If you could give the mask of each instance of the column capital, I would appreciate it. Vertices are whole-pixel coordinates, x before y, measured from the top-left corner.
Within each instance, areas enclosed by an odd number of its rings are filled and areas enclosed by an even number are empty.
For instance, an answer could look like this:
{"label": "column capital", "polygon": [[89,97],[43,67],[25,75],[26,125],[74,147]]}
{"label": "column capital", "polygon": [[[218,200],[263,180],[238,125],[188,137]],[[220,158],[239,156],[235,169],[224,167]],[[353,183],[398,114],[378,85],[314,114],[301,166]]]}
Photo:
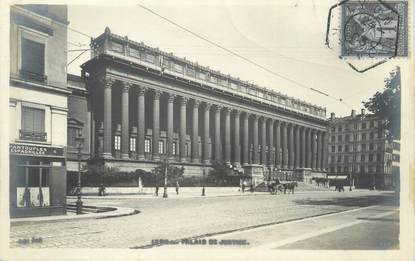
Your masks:
{"label": "column capital", "polygon": [[99,80],[100,82],[104,87],[105,88],[112,88],[113,84],[114,86],[115,80],[113,78],[109,77],[104,77]]}
{"label": "column capital", "polygon": [[277,121],[273,118],[268,118],[268,122],[269,120],[270,124],[272,124]]}
{"label": "column capital", "polygon": [[170,103],[174,102],[174,100],[176,96],[176,95],[172,93],[168,93],[168,102]]}
{"label": "column capital", "polygon": [[241,114],[240,110],[236,109],[233,109],[232,112],[235,116],[240,116],[240,112]]}
{"label": "column capital", "polygon": [[277,128],[278,127],[281,125],[281,121],[279,120],[275,120],[275,124]]}
{"label": "column capital", "polygon": [[182,105],[187,105],[189,99],[187,97],[181,96],[180,103]]}
{"label": "column capital", "polygon": [[122,92],[124,93],[128,92],[132,85],[132,83],[128,82],[122,82]]}
{"label": "column capital", "polygon": [[225,108],[221,105],[216,104],[214,105],[216,110],[217,111],[219,111],[223,109],[221,108]]}
{"label": "column capital", "polygon": [[147,88],[142,86],[139,86],[138,89],[138,95],[140,96],[144,96],[146,91],[147,91]]}
{"label": "column capital", "polygon": [[230,109],[227,107],[223,107],[224,112],[227,114],[229,114],[231,110],[232,109]]}
{"label": "column capital", "polygon": [[204,102],[204,106],[205,110],[210,110],[210,109],[212,105],[213,104],[207,103],[209,102]]}
{"label": "column capital", "polygon": [[198,108],[201,102],[199,100],[193,99],[193,104],[194,108]]}
{"label": "column capital", "polygon": [[155,90],[153,91],[154,93],[154,99],[160,99],[160,95],[161,96],[163,92],[159,90]]}
{"label": "column capital", "polygon": [[256,121],[260,120],[259,119],[259,116],[255,114],[251,114],[252,118]]}

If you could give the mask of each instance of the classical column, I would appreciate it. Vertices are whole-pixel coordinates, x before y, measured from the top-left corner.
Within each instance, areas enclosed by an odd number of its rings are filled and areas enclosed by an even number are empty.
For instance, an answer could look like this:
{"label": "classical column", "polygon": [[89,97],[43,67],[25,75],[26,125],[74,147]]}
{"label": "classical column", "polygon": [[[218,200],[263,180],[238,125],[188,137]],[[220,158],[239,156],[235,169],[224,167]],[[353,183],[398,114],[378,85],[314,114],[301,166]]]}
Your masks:
{"label": "classical column", "polygon": [[233,145],[234,153],[234,161],[233,165],[237,166],[235,167],[240,167],[240,124],[240,114],[239,110],[235,110],[234,113],[234,141]]}
{"label": "classical column", "polygon": [[167,114],[167,157],[169,161],[173,161],[173,131],[174,113],[174,103],[175,95],[173,94],[168,94]]}
{"label": "classical column", "polygon": [[225,115],[225,142],[224,146],[225,154],[225,163],[228,165],[230,165],[231,161],[231,148],[230,129],[230,110],[227,108],[224,109]]}
{"label": "classical column", "polygon": [[275,165],[274,158],[274,123],[274,119],[269,119],[268,132],[268,139],[269,157],[268,163],[271,167]]}
{"label": "classical column", "polygon": [[313,154],[312,147],[312,130],[309,128],[307,128],[307,166],[308,168],[312,168],[312,152]]}
{"label": "classical column", "polygon": [[196,100],[194,100],[193,105],[193,117],[192,122],[193,126],[192,131],[192,162],[197,163],[201,162],[200,161],[199,151],[198,146],[198,139],[199,135],[198,133],[198,129],[199,123],[198,125],[199,106],[200,102]]}
{"label": "classical column", "polygon": [[300,150],[300,126],[297,125],[295,128],[295,168],[299,168],[300,166],[300,159],[301,155]]}
{"label": "classical column", "polygon": [[281,146],[281,123],[279,120],[275,122],[276,128],[276,147],[275,151],[276,155],[276,164],[277,168],[281,168],[282,159]]}
{"label": "classical column", "polygon": [[302,168],[305,168],[306,166],[306,135],[306,131],[305,127],[302,126],[300,130],[301,130],[301,164],[300,164]]}
{"label": "classical column", "polygon": [[186,110],[188,98],[184,97],[181,97],[180,104],[180,134],[179,132],[180,140],[180,161],[182,162],[186,162]]}
{"label": "classical column", "polygon": [[294,159],[295,155],[294,138],[294,124],[290,124],[289,129],[289,167],[290,169],[294,169]]}
{"label": "classical column", "polygon": [[327,144],[327,133],[325,132],[323,132],[322,137],[322,169],[324,171],[326,171],[327,165],[327,149],[328,151]]}
{"label": "classical column", "polygon": [[124,159],[129,159],[129,91],[131,84],[127,82],[123,82],[121,100],[121,121],[122,119],[121,126],[121,158]]}
{"label": "classical column", "polygon": [[261,126],[261,161],[260,161],[262,165],[266,165],[267,164],[266,155],[266,118],[264,117],[262,117]]}
{"label": "classical column", "polygon": [[321,131],[317,131],[317,145],[316,162],[316,168],[317,170],[321,170],[321,144],[322,146],[321,141]]}
{"label": "classical column", "polygon": [[153,148],[152,155],[153,155],[152,159],[155,161],[159,161],[160,159],[159,150],[159,146],[160,126],[160,97],[162,93],[161,91],[156,90],[154,91],[153,102],[153,128],[152,132]]}
{"label": "classical column", "polygon": [[246,112],[245,115],[243,125],[243,165],[248,165],[249,163],[249,118],[250,114]]}
{"label": "classical column", "polygon": [[288,151],[287,144],[288,146],[287,135],[287,123],[283,123],[282,126],[282,167],[283,169],[287,169],[288,167]]}
{"label": "classical column", "polygon": [[138,89],[138,130],[137,143],[138,149],[137,147],[138,155],[138,160],[144,160],[145,158],[145,150],[144,146],[145,142],[145,96],[146,88],[140,86]]}
{"label": "classical column", "polygon": [[102,156],[105,158],[111,158],[112,156],[112,87],[114,83],[114,80],[110,78],[106,77],[103,82],[104,86],[104,145],[103,152]]}
{"label": "classical column", "polygon": [[222,161],[222,148],[221,144],[220,127],[220,116],[222,107],[218,105],[216,105],[215,118],[215,131],[214,136],[215,157],[215,161],[220,162]]}
{"label": "classical column", "polygon": [[206,102],[204,109],[204,137],[203,141],[204,157],[204,162],[205,164],[209,164],[210,163],[210,159],[209,155],[210,155],[209,149],[210,129],[210,109],[211,105],[207,103]]}
{"label": "classical column", "polygon": [[258,118],[260,118],[256,115],[253,115],[254,119],[253,138],[253,164],[259,164],[259,160],[258,145]]}
{"label": "classical column", "polygon": [[312,130],[312,169],[314,170],[316,169],[317,157],[317,145],[316,134],[316,130]]}

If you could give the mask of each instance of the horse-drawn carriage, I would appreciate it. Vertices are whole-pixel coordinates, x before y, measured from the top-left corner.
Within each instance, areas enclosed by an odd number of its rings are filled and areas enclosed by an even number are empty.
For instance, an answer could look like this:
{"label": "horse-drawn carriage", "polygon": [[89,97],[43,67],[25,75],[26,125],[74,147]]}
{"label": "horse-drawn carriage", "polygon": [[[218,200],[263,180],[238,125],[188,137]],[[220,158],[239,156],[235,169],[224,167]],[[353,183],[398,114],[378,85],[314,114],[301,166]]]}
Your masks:
{"label": "horse-drawn carriage", "polygon": [[274,179],[276,180],[269,181],[268,184],[268,189],[271,194],[277,194],[279,190],[282,193],[286,194],[287,191],[287,189],[289,194],[290,192],[294,194],[294,188],[298,186],[297,182],[293,181],[281,181],[278,179]]}

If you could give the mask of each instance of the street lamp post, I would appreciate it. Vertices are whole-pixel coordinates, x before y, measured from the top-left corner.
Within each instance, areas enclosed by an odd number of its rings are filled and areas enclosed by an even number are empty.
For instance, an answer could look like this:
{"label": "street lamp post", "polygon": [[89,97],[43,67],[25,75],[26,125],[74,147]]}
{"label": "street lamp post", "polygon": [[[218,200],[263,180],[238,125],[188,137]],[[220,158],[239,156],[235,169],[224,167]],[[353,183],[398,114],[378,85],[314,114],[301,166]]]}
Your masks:
{"label": "street lamp post", "polygon": [[167,177],[168,163],[167,159],[164,159],[164,187],[163,198],[167,198],[168,197],[167,190]]}
{"label": "street lamp post", "polygon": [[203,168],[203,177],[202,184],[203,182],[202,187],[202,192],[201,196],[205,196],[205,174],[206,166],[204,163]]}
{"label": "street lamp post", "polygon": [[76,211],[77,215],[80,214],[82,214],[82,207],[81,190],[81,167],[82,151],[84,143],[84,139],[81,132],[80,131],[78,135],[76,138],[78,154],[78,177],[77,192]]}

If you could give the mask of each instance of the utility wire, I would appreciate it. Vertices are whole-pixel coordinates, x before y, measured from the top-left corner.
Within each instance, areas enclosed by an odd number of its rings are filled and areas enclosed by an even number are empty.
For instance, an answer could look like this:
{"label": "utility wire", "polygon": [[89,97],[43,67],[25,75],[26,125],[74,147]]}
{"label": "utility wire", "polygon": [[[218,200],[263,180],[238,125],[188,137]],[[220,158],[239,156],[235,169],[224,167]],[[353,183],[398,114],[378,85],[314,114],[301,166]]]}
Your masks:
{"label": "utility wire", "polygon": [[74,58],[74,59],[70,61],[67,65],[68,66],[73,62],[87,51],[91,49],[87,49],[85,50]]}
{"label": "utility wire", "polygon": [[301,83],[275,72],[264,66],[256,62],[237,53],[217,43],[210,40],[205,37],[198,34],[175,22],[168,18],[161,15],[145,6],[138,4],[138,6],[145,10],[179,28],[202,40],[207,42],[241,59],[262,69],[269,73],[274,75],[285,80],[298,86],[312,91],[331,98],[344,104],[348,107],[348,105],[344,103],[342,99],[332,96],[327,93],[321,91],[314,88],[309,87]]}

